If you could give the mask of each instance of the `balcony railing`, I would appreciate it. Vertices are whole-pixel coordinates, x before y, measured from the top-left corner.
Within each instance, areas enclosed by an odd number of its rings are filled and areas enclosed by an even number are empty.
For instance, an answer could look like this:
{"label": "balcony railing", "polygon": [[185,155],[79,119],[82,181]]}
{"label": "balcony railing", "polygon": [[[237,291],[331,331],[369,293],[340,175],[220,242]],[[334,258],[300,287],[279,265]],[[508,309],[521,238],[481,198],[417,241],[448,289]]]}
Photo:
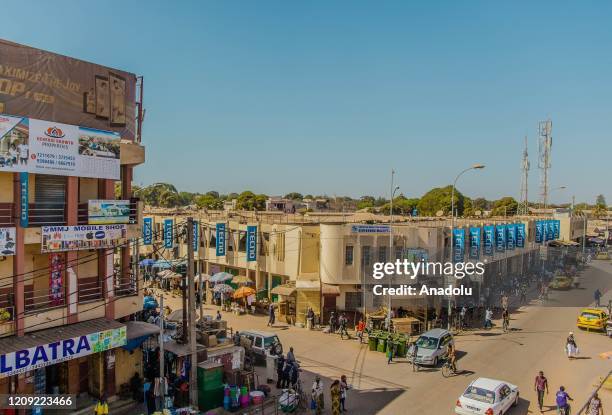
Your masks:
{"label": "balcony railing", "polygon": [[43,226],[61,226],[66,224],[66,217],[65,213],[66,209],[66,204],[35,203],[29,203],[29,214],[28,219],[30,227]]}
{"label": "balcony railing", "polygon": [[9,226],[14,225],[15,221],[15,205],[12,203],[0,203],[0,226]]}
{"label": "balcony railing", "polygon": [[83,303],[101,300],[103,299],[103,286],[101,280],[98,279],[98,277],[94,277],[90,278],[80,278],[78,281],[78,299],[79,303]]}
{"label": "balcony railing", "polygon": [[114,292],[116,297],[120,297],[136,295],[138,292],[138,286],[136,280],[135,275],[130,273],[122,278],[119,273],[115,277]]}
{"label": "balcony railing", "polygon": [[49,290],[49,288],[36,290],[35,291],[31,285],[24,287],[25,307],[25,312],[39,312],[58,307],[64,306],[66,302],[65,287],[64,288],[59,295],[52,295]]}
{"label": "balcony railing", "polygon": [[[130,199],[129,212],[129,223],[132,224],[137,223],[138,219],[138,203],[139,199],[137,198]],[[82,203],[78,205],[78,225],[84,225],[88,224],[88,203]]]}

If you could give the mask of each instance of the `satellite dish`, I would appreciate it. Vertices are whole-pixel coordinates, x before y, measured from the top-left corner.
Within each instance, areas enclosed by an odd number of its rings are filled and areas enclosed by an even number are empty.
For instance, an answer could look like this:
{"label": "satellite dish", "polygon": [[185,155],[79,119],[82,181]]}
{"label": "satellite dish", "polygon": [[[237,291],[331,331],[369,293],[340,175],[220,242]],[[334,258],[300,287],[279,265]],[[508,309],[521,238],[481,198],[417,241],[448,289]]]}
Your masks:
{"label": "satellite dish", "polygon": [[444,214],[443,210],[439,210],[436,212],[436,216],[439,217],[443,216]]}
{"label": "satellite dish", "polygon": [[482,212],[481,210],[477,210],[473,213],[475,213],[475,216],[482,216]]}

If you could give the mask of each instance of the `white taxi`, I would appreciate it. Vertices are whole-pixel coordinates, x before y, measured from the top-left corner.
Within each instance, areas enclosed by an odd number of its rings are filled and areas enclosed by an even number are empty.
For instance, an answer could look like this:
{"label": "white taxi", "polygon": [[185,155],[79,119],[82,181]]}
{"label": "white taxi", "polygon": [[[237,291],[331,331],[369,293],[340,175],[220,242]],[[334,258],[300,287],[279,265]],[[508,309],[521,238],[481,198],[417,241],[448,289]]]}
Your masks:
{"label": "white taxi", "polygon": [[516,406],[519,401],[519,392],[518,387],[507,382],[486,378],[478,378],[470,384],[462,395],[457,399],[455,407],[455,413],[462,415],[502,415],[507,413],[512,406]]}

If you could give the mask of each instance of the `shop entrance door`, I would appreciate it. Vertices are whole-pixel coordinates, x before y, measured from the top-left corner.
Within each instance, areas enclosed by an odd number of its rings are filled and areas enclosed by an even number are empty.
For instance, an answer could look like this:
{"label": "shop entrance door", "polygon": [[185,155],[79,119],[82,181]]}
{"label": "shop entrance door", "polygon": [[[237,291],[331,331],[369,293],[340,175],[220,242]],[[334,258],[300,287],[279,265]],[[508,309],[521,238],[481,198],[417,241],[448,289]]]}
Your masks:
{"label": "shop entrance door", "polygon": [[88,358],[81,358],[79,361],[79,392],[80,394],[89,392],[89,365]]}

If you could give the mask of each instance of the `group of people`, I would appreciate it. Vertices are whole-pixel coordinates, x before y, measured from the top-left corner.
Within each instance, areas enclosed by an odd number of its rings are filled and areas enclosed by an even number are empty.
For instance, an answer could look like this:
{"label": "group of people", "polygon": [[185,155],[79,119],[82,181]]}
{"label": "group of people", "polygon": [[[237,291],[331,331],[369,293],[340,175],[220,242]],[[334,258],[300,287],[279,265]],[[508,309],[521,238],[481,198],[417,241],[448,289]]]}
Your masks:
{"label": "group of people", "polygon": [[[537,394],[538,406],[541,414],[543,412],[544,400],[544,395],[549,393],[548,384],[548,380],[545,376],[543,371],[539,371],[534,383],[534,390]],[[570,406],[569,401],[574,401],[567,392],[564,386],[560,386],[559,390],[555,393],[555,403],[558,415],[570,415]],[[597,393],[594,393],[590,399],[586,406],[586,415],[603,415],[603,407],[600,399]]]}
{"label": "group of people", "polygon": [[[340,379],[335,379],[330,386],[331,410],[332,415],[338,415],[343,412],[347,412],[346,406],[347,392],[350,388],[345,375],[342,375]],[[318,375],[312,385],[311,396],[311,403],[310,407],[314,414],[318,415],[322,414],[324,407],[324,386],[321,379]]]}
{"label": "group of people", "polygon": [[342,313],[338,316],[332,311],[330,315],[329,322],[329,333],[335,333],[339,332],[343,340],[345,335],[350,340],[350,336],[347,329],[348,323],[348,319],[344,313]]}
{"label": "group of people", "polygon": [[296,390],[299,378],[299,365],[295,358],[293,347],[290,347],[286,357],[281,354],[278,355],[276,360],[277,380],[276,387],[279,389],[291,388]]}

